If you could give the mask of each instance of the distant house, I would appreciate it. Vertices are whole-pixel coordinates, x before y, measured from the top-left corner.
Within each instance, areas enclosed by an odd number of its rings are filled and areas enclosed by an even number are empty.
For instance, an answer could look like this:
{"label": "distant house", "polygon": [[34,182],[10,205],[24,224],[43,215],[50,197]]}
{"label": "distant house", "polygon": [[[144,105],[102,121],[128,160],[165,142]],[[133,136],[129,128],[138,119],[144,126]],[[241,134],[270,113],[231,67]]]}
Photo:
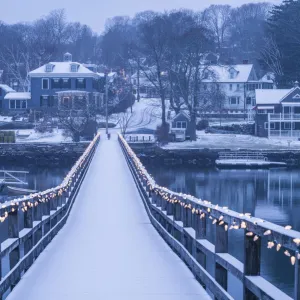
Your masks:
{"label": "distant house", "polygon": [[190,139],[192,127],[191,126],[190,118],[186,112],[182,111],[172,117],[172,112],[169,116],[170,132],[170,134],[175,136],[175,141],[183,141],[189,139]]}
{"label": "distant house", "polygon": [[15,92],[15,90],[10,87],[9,86],[4,84],[0,84],[0,108],[3,109],[4,109],[5,105],[5,103],[4,99],[7,94],[13,92]]}
{"label": "distant house", "polygon": [[[65,52],[63,62],[50,62],[30,72],[29,71],[30,83],[30,94],[26,93],[18,93],[5,97],[3,108],[9,112],[14,112],[21,109],[45,111],[57,110],[61,108],[72,108],[76,107],[78,103],[81,103],[83,98],[90,104],[92,104],[97,108],[102,105],[103,89],[101,79],[99,75],[82,64],[77,62],[72,62],[72,55]],[[93,66],[87,66],[91,68]]]}
{"label": "distant house", "polygon": [[290,89],[260,90],[256,90],[256,105],[255,109],[256,113],[255,121],[256,127],[256,133],[258,136],[272,138],[300,138],[300,89],[297,81],[294,88]]}
{"label": "distant house", "polygon": [[201,89],[206,90],[211,89],[216,87],[224,92],[226,97],[223,109],[230,113],[243,113],[251,111],[256,104],[255,93],[255,89],[274,89],[274,84],[272,79],[266,76],[260,79],[258,78],[253,65],[246,62],[244,64],[230,65],[213,65],[203,68],[202,80],[201,85]]}

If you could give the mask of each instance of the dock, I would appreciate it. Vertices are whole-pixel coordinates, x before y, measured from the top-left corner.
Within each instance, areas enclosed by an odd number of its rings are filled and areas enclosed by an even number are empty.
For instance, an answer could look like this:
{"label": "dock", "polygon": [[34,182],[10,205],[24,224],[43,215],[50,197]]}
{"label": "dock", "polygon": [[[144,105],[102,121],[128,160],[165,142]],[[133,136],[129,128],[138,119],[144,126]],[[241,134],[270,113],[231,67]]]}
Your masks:
{"label": "dock", "polygon": [[231,152],[220,152],[219,154],[219,158],[215,162],[218,167],[238,167],[243,168],[241,167],[254,168],[262,168],[281,167],[285,167],[286,163],[283,162],[269,161],[263,152],[244,152],[235,151]]}

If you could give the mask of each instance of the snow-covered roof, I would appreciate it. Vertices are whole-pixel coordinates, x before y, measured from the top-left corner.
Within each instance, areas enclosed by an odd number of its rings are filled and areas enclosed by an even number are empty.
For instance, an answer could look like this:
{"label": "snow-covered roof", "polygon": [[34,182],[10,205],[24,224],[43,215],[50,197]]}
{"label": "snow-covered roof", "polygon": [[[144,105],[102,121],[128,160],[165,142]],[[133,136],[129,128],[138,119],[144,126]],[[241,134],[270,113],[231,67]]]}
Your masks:
{"label": "snow-covered roof", "polygon": [[269,72],[265,74],[260,80],[261,82],[274,83],[275,79],[275,74],[271,72]]}
{"label": "snow-covered roof", "polygon": [[293,89],[257,89],[255,90],[256,98],[256,104],[260,105],[269,104],[279,104],[282,99]]}
{"label": "snow-covered roof", "polygon": [[[211,82],[211,81],[231,83],[240,82],[240,83],[247,82],[250,78],[251,73],[253,69],[253,64],[239,64],[237,65],[223,65],[225,66],[218,65],[208,66],[206,69],[213,74],[211,75],[213,76],[209,76],[208,79],[203,79],[203,82]],[[231,78],[230,73],[231,69],[235,73],[233,78]]]}
{"label": "snow-covered roof", "polygon": [[65,90],[63,91],[58,91],[55,93],[60,94],[89,94],[89,92],[80,90]]}
{"label": "snow-covered roof", "polygon": [[[69,62],[51,62],[40,67],[30,72],[29,71],[29,76],[34,77],[40,77],[44,76],[51,77],[63,76],[74,77],[82,76],[89,77],[98,77],[97,73],[93,72],[87,68],[82,64],[75,62],[67,61]],[[72,64],[77,66],[77,71],[72,73],[71,68]],[[48,66],[51,65],[52,67],[52,71],[50,72],[46,72],[46,66]]]}
{"label": "snow-covered roof", "polygon": [[11,92],[7,94],[6,95],[4,98],[6,100],[27,100],[31,99],[31,93],[29,92]]}
{"label": "snow-covered roof", "polygon": [[10,92],[14,92],[16,91],[7,85],[5,84],[0,84],[0,88],[4,90],[4,91],[8,93]]}

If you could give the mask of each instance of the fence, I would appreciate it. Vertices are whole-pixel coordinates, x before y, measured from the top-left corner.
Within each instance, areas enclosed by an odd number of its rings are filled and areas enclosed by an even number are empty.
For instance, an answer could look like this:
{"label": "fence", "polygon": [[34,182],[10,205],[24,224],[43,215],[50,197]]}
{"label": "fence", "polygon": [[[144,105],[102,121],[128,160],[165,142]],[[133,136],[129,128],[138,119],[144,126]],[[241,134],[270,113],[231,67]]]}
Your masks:
{"label": "fence", "polygon": [[0,293],[0,299],[5,298],[10,291],[14,287],[44,249],[65,223],[76,196],[89,166],[100,138],[99,133],[90,144],[83,154],[72,168],[62,183],[57,187],[25,197],[4,203],[0,209],[0,226],[1,236],[5,239],[1,244],[1,270]]}
{"label": "fence", "polygon": [[[275,247],[279,251],[290,257],[291,262],[294,266],[295,273],[294,284],[294,299],[300,300],[299,278],[299,258],[300,232],[295,231],[288,227],[279,226],[247,214],[240,214],[225,207],[220,207],[209,202],[200,200],[190,195],[179,194],[157,185],[126,142],[123,137],[119,136],[119,141],[144,203],[151,222],[170,246],[181,258],[185,262],[202,285],[212,292],[216,299],[233,299],[228,292],[228,272],[234,275],[242,282],[244,291],[243,298],[247,300],[262,299],[293,299],[260,276],[262,237],[269,237],[268,248]],[[245,235],[244,250],[245,256],[244,264],[228,253],[228,230],[243,230]],[[207,222],[215,223],[215,244],[210,243],[206,237]],[[206,259],[208,255],[213,258],[215,270],[215,276],[210,275],[206,269]]]}
{"label": "fence", "polygon": [[219,152],[219,159],[222,160],[267,160],[267,157],[265,152],[253,152],[235,151],[231,151],[229,152]]}
{"label": "fence", "polygon": [[15,143],[16,139],[15,136],[15,132],[13,131],[0,131],[0,143]]}

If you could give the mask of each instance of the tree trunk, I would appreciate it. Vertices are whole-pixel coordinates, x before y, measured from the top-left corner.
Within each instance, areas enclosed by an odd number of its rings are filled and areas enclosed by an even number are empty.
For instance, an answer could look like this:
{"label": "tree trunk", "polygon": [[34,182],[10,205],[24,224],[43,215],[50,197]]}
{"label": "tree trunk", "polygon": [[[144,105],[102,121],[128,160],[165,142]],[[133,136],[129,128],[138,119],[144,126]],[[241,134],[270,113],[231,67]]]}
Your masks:
{"label": "tree trunk", "polygon": [[194,110],[191,114],[190,129],[190,137],[191,141],[196,141],[197,137],[196,132],[196,120],[197,120],[196,116],[196,112]]}

